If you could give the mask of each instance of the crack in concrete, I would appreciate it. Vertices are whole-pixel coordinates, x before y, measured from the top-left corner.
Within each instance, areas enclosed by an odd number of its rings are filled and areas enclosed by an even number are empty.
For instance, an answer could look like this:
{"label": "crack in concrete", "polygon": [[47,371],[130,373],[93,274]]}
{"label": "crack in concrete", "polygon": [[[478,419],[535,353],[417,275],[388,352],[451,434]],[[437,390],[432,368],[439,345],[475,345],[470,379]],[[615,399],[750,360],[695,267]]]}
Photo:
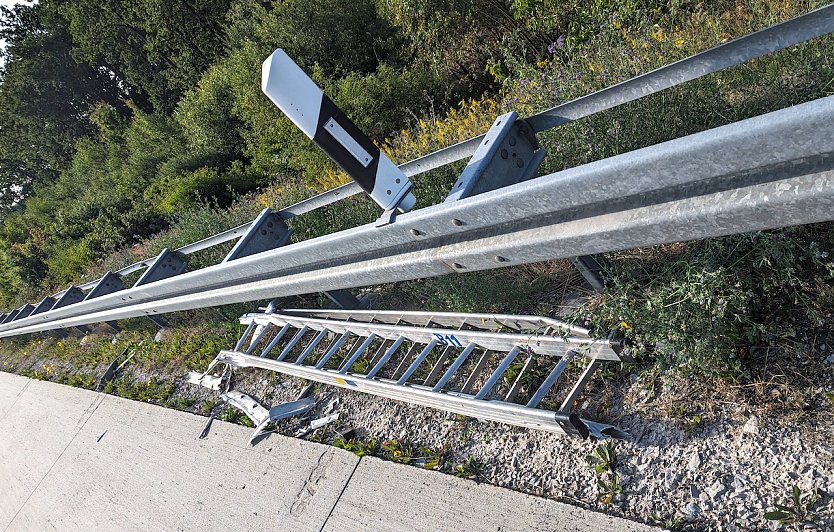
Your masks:
{"label": "crack in concrete", "polygon": [[337,498],[329,512],[320,529],[319,528],[319,532],[323,532],[329,519],[330,519],[344,494],[354,475],[362,461],[364,457],[359,457],[353,469],[348,477]]}
{"label": "crack in concrete", "polygon": [[27,380],[24,386],[18,393],[15,398],[13,402],[0,419],[0,421],[4,420],[14,409],[14,408],[21,396],[25,393],[29,386],[32,380],[27,378]]}
{"label": "crack in concrete", "polygon": [[[14,516],[4,528],[4,532],[8,532],[21,512],[26,506],[33,495],[37,492],[44,480],[48,477],[55,466],[60,460],[63,455],[83,429],[86,424],[96,412],[106,396],[103,392],[100,392],[84,413],[85,415],[92,407],[92,411],[85,418],[83,414],[78,427],[75,433],[52,464],[34,488],[29,494],[24,502],[20,506]],[[23,395],[22,391],[18,398]],[[24,390],[28,387],[28,383]]]}

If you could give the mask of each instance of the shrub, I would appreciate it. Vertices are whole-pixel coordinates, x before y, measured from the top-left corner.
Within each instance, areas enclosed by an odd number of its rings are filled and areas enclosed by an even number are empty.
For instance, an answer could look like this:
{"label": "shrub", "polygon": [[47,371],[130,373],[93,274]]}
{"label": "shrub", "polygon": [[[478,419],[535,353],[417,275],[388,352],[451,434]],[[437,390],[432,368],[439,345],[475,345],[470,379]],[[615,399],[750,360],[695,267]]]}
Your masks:
{"label": "shrub", "polygon": [[616,323],[625,323],[627,336],[635,342],[639,353],[692,374],[712,376],[735,380],[743,374],[746,361],[755,356],[757,348],[771,346],[794,349],[800,341],[796,333],[800,327],[821,327],[834,316],[834,234],[830,223],[707,240],[611,254],[607,275],[610,279],[607,289],[585,309],[602,332]]}

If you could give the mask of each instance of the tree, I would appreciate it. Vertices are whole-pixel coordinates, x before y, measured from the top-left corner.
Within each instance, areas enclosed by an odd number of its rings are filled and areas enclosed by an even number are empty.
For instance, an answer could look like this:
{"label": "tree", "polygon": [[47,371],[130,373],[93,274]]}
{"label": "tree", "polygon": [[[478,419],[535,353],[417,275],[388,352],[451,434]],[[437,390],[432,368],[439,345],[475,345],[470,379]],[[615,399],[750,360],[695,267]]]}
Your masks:
{"label": "tree", "polygon": [[68,163],[73,153],[75,142],[93,130],[88,118],[90,107],[101,100],[123,109],[122,99],[127,95],[120,81],[109,72],[77,63],[71,56],[72,41],[65,20],[56,13],[48,0],[34,5],[17,5],[14,9],[0,8],[0,39],[7,41],[7,49],[2,53],[5,64],[0,72],[0,187],[0,212],[8,211],[29,195],[34,187],[52,182]]}
{"label": "tree", "polygon": [[195,85],[204,71],[224,53],[224,20],[232,0],[55,0],[62,14],[67,18],[75,46],[74,53],[75,57],[90,64],[110,70],[137,88],[140,94],[133,100],[144,110],[171,111],[184,92]]}

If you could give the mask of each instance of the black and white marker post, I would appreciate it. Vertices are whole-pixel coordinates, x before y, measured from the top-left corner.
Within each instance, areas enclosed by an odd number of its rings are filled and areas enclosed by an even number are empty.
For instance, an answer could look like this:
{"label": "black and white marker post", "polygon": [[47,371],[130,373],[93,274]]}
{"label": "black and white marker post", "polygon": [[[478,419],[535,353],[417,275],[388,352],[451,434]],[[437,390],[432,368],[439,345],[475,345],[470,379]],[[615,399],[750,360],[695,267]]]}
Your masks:
{"label": "black and white marker post", "polygon": [[262,65],[262,90],[280,109],[340,167],[368,193],[386,212],[389,222],[397,211],[406,212],[412,209],[416,201],[411,191],[412,183],[393,163],[323,92],[283,50],[277,49]]}

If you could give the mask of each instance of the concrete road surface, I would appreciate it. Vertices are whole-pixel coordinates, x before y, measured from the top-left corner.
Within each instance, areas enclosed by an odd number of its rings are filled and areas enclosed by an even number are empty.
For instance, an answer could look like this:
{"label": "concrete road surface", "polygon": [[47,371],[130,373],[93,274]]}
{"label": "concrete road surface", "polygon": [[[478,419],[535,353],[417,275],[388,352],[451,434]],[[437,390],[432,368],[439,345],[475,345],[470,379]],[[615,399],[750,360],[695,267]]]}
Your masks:
{"label": "concrete road surface", "polygon": [[653,529],[644,525],[492,486],[368,457],[359,458],[349,452],[315,443],[274,435],[250,449],[246,444],[251,429],[216,421],[207,440],[197,439],[206,418],[133,401],[0,372],[0,530],[94,530],[98,531],[209,530],[351,531],[355,530],[430,531],[592,530],[645,531]]}

